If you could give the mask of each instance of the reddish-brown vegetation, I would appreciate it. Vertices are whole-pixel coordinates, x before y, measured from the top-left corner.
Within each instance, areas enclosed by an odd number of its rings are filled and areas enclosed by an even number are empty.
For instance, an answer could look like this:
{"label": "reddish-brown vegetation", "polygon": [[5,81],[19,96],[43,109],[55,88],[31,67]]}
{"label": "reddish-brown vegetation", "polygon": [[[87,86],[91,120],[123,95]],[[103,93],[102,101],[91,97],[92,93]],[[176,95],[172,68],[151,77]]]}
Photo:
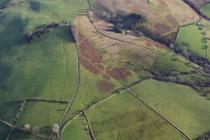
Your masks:
{"label": "reddish-brown vegetation", "polygon": [[107,93],[111,91],[113,91],[111,90],[115,87],[114,86],[113,84],[109,82],[104,80],[99,80],[101,81],[97,81],[97,87],[100,93]]}
{"label": "reddish-brown vegetation", "polygon": [[89,62],[82,56],[80,58],[80,62],[82,65],[84,67],[92,73],[94,74],[98,74],[101,73],[99,69],[97,69],[94,65]]}
{"label": "reddish-brown vegetation", "polygon": [[154,46],[154,43],[148,40],[145,40],[145,45],[148,46]]}
{"label": "reddish-brown vegetation", "polygon": [[111,77],[117,80],[126,80],[127,78],[130,74],[129,70],[122,68],[105,68],[103,62],[102,63],[102,58],[99,54],[96,48],[92,47],[90,42],[79,33],[76,31],[74,27],[72,27],[72,32],[75,39],[79,45],[80,51],[80,61],[82,65],[83,66],[92,73],[95,74],[102,74],[105,79],[110,79],[110,77]]}
{"label": "reddish-brown vegetation", "polygon": [[170,32],[171,30],[171,29],[168,25],[161,23],[157,23],[156,25],[155,23],[156,32],[162,34],[160,33]]}
{"label": "reddish-brown vegetation", "polygon": [[168,48],[166,45],[162,44],[156,42],[156,47],[165,49],[169,49]]}
{"label": "reddish-brown vegetation", "polygon": [[166,18],[174,27],[177,27],[179,24],[177,20],[174,16],[170,15],[167,15]]}
{"label": "reddish-brown vegetation", "polygon": [[130,71],[124,68],[114,68],[110,70],[108,69],[105,71],[114,78],[118,80],[122,80],[122,81],[127,79],[128,76],[132,74],[129,72]]}

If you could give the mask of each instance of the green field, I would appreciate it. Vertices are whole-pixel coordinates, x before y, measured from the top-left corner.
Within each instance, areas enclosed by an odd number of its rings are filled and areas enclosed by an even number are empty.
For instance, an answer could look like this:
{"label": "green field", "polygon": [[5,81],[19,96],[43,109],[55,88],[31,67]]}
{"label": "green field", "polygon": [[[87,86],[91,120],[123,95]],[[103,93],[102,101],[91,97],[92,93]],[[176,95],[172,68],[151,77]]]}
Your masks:
{"label": "green field", "polygon": [[127,139],[136,140],[140,138],[147,140],[147,139],[160,140],[176,139],[177,140],[185,139],[179,132],[164,120],[136,99],[127,93],[123,93],[118,95],[107,101],[99,105],[87,112],[88,119],[93,129],[96,139],[105,140],[114,140],[118,139],[123,140],[129,140]]}
{"label": "green field", "polygon": [[204,133],[209,131],[210,127],[208,123],[210,120],[210,112],[209,108],[210,106],[210,102],[203,97],[199,96],[200,95],[196,91],[189,87],[181,85],[171,83],[155,81],[156,80],[146,80],[141,83],[133,88],[135,93],[136,94],[140,97],[146,102],[160,112],[186,134],[192,138],[195,138]]}
{"label": "green field", "polygon": [[62,140],[71,140],[69,139],[78,140],[89,140],[89,136],[85,123],[84,119],[83,119],[78,116],[79,117],[77,117],[74,119],[70,121],[65,125],[67,126],[63,128],[62,135]]}
{"label": "green field", "polygon": [[[6,7],[0,11],[0,88],[0,98],[2,101],[0,104],[0,118],[4,120],[12,123],[20,106],[22,100],[32,97],[45,98],[56,100],[69,100],[73,95],[75,90],[77,74],[77,52],[68,27],[67,22],[72,21],[82,10],[86,9],[87,5],[86,0],[67,0],[63,1],[57,0],[52,1],[48,0],[43,1],[41,0],[24,0],[20,1],[13,0],[9,1],[0,1],[0,6],[7,2],[7,7]],[[27,123],[40,128],[47,127],[51,128],[53,124],[58,122],[66,106],[64,105],[35,102],[33,103],[26,103],[23,111],[17,121],[19,126],[25,125]],[[62,26],[44,36],[38,40],[33,41],[32,43],[28,43],[25,38],[25,34],[34,30],[34,28],[43,24],[48,24],[53,22],[62,23]],[[28,139],[32,140],[33,138],[26,136],[21,137],[16,137],[14,132],[12,139]],[[71,9],[67,13],[65,9]],[[4,137],[2,133],[0,137]]]}
{"label": "green field", "polygon": [[[81,74],[80,87],[78,93],[77,100],[76,98],[75,103],[73,106],[73,112],[75,112],[81,109],[83,109],[97,102],[108,96],[109,96],[112,91],[113,90],[119,87],[120,87],[119,83],[113,79],[106,79],[101,75],[95,75],[92,73],[91,73],[82,66],[80,70],[81,70]],[[112,84],[113,84],[113,88],[111,91],[103,93],[104,92],[100,92],[98,87],[97,86],[97,82],[102,80],[106,81]],[[92,82],[89,82],[90,81]]]}
{"label": "green field", "polygon": [[[178,45],[178,47],[180,47],[185,50],[192,52],[192,53],[197,55],[203,57],[210,59],[210,48],[209,50],[210,44],[209,38],[210,36],[210,30],[209,32],[210,23],[207,21],[202,20],[202,21],[199,22],[195,24],[190,25],[183,27],[180,28],[176,41],[176,42]],[[205,42],[207,43],[204,43]]]}
{"label": "green field", "polygon": [[67,27],[63,27],[51,33],[44,38],[38,42],[33,42],[33,44],[28,44],[16,47],[11,50],[6,51],[1,53],[1,70],[5,67],[11,69],[8,71],[4,71],[10,73],[4,73],[4,77],[3,77],[1,82],[1,86],[4,86],[0,90],[0,98],[7,102],[22,100],[26,98],[32,97],[36,97],[54,99],[66,99],[70,98],[73,94],[75,86],[76,74],[76,54],[75,47],[70,38],[70,34],[68,32]]}
{"label": "green field", "polygon": [[[96,104],[105,98],[109,97],[112,91],[106,92],[100,92],[100,91],[97,86],[97,82],[103,80],[104,82],[104,80],[113,84],[114,88],[113,91],[116,87],[117,89],[120,85],[115,80],[111,79],[104,79],[104,77],[100,75],[95,75],[90,72],[81,65],[80,70],[80,86],[79,91],[78,91],[76,100],[75,100],[71,110],[71,112],[69,112],[68,117],[72,117],[77,114],[80,110],[83,110],[91,107],[95,104]],[[77,140],[84,140],[88,139],[87,136],[88,134],[85,135],[86,132],[84,130],[85,128],[86,127],[81,125],[81,119],[76,118],[76,119],[69,121],[67,120],[69,119],[65,119],[67,122],[64,127],[62,131],[62,138],[65,140],[73,139]]]}
{"label": "green field", "polygon": [[[6,14],[8,18],[14,17],[15,16],[19,18],[24,24],[24,30],[28,32],[33,30],[36,27],[42,24],[45,24],[53,22],[57,22],[70,21],[77,16],[77,14],[83,10],[87,9],[87,4],[86,0],[67,0],[63,1],[57,0],[44,0],[46,1],[38,0],[21,0],[23,1],[10,0],[9,6],[7,8],[3,9],[3,14]],[[7,19],[3,21],[7,22]],[[68,10],[68,12],[65,11]]]}
{"label": "green field", "polygon": [[177,55],[168,51],[164,50],[161,50],[160,48],[160,53],[158,55],[155,67],[154,68],[161,73],[168,75],[170,75],[174,72],[180,72],[178,73],[189,72],[193,70],[193,69],[191,64],[187,64],[187,62],[184,58]]}
{"label": "green field", "polygon": [[[28,123],[32,126],[36,126],[40,128],[45,127],[50,127],[60,119],[61,115],[63,112],[66,106],[66,104],[62,104],[50,103],[32,102],[34,103],[28,102],[30,103],[27,103],[25,108],[23,112],[21,113],[19,118],[17,122],[17,125],[22,126],[20,125],[24,125]],[[45,114],[43,115],[36,115],[38,114]]]}
{"label": "green field", "polygon": [[[9,6],[5,9],[2,10],[3,20],[0,20],[0,50],[1,48],[0,56],[1,60],[0,65],[1,70],[0,79],[1,86],[0,91],[0,98],[4,98],[4,101],[11,100],[23,99],[28,97],[37,96],[59,99],[67,98],[73,91],[75,86],[76,70],[76,62],[77,56],[75,46],[71,38],[68,27],[62,27],[57,30],[52,32],[43,38],[30,44],[27,43],[24,37],[25,32],[32,30],[37,26],[42,24],[61,21],[61,19],[59,18],[72,20],[81,9],[85,8],[86,4],[86,1],[70,0],[61,2],[57,0],[53,1],[39,1],[41,9],[38,13],[33,12],[28,6],[30,2],[26,1],[20,2],[14,0],[10,2],[15,6]],[[64,15],[60,8],[71,8],[70,12],[64,12],[69,15]],[[56,16],[52,13],[52,9],[58,11]],[[21,6],[21,10],[18,8]],[[31,26],[29,30],[29,26]]]}
{"label": "green field", "polygon": [[208,3],[201,6],[201,11],[205,14],[210,17],[210,3]]}

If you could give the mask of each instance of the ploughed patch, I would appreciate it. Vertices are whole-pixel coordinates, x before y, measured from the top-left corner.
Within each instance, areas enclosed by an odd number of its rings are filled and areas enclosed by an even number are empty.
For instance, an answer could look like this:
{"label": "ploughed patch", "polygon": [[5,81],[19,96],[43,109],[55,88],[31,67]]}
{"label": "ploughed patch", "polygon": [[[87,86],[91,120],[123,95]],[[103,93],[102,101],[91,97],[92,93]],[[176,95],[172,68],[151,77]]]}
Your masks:
{"label": "ploughed patch", "polygon": [[99,80],[101,81],[97,81],[97,87],[100,93],[107,93],[111,91],[113,91],[111,90],[115,87],[114,86],[113,84],[109,82],[104,80]]}

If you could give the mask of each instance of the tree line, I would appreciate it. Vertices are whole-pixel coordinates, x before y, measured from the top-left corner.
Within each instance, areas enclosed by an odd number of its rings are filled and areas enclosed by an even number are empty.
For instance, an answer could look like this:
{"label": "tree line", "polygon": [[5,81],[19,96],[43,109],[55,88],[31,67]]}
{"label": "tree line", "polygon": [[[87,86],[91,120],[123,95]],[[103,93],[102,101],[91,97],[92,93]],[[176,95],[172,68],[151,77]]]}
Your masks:
{"label": "tree line", "polygon": [[[183,56],[190,61],[204,68],[205,72],[210,73],[210,61],[206,58],[199,56],[195,54],[194,54],[186,49],[182,49],[184,48],[188,48],[190,46],[186,43],[179,44],[175,43],[177,44],[171,44],[169,48],[175,52],[175,53]],[[182,47],[180,46],[181,44],[182,46]]]}
{"label": "tree line", "polygon": [[26,34],[26,38],[29,43],[33,42],[32,41],[40,38],[52,30],[57,28],[58,26],[59,28],[59,24],[57,23],[53,23],[55,22],[45,25],[47,24],[45,24],[40,26],[36,28],[33,32],[29,33]]}
{"label": "tree line", "polygon": [[196,12],[197,12],[197,14],[201,16],[203,18],[209,21],[210,21],[210,17],[209,17],[202,12],[199,7],[198,7],[189,0],[182,0],[187,4]]}

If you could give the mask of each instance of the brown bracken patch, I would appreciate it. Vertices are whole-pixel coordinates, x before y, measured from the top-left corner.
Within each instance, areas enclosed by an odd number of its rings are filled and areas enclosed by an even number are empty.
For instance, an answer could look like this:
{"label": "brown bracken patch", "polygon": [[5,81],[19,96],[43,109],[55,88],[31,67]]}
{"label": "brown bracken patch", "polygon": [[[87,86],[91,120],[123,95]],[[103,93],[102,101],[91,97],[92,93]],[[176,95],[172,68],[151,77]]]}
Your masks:
{"label": "brown bracken patch", "polygon": [[102,63],[102,59],[100,55],[98,54],[96,49],[90,45],[92,44],[78,32],[77,31],[73,25],[71,28],[71,29],[74,38],[77,42],[79,46],[80,54],[80,62],[82,65],[84,67],[92,73],[95,74],[100,74],[104,69],[104,67]]}
{"label": "brown bracken patch", "polygon": [[174,27],[180,26],[179,25],[179,24],[177,20],[174,16],[170,15],[167,15],[166,18],[173,26]]}
{"label": "brown bracken patch", "polygon": [[161,23],[157,23],[156,25],[155,23],[155,26],[157,33],[161,33],[159,34],[169,32],[171,31],[171,28],[165,24]]}
{"label": "brown bracken patch", "polygon": [[122,68],[114,68],[110,70],[107,69],[106,72],[108,74],[114,78],[118,80],[122,80],[120,81],[126,80],[129,75],[131,75],[131,72],[130,74],[129,70]]}
{"label": "brown bracken patch", "polygon": [[131,74],[128,69],[122,68],[106,68],[102,62],[102,58],[97,51],[97,49],[93,47],[92,46],[90,42],[79,33],[78,33],[74,27],[71,28],[74,37],[77,42],[79,46],[80,54],[80,62],[82,65],[84,67],[92,73],[95,74],[101,74],[104,78],[105,79],[110,79],[111,77],[117,80],[122,80],[120,81],[126,80],[129,75],[131,75]]}
{"label": "brown bracken patch", "polygon": [[104,80],[99,80],[101,81],[97,81],[97,87],[100,93],[107,93],[112,91],[114,87],[114,85],[113,84],[109,82]]}
{"label": "brown bracken patch", "polygon": [[91,73],[96,74],[100,74],[100,70],[95,67],[95,66],[88,62],[85,58],[81,56],[80,58],[80,62],[84,68],[90,71]]}

